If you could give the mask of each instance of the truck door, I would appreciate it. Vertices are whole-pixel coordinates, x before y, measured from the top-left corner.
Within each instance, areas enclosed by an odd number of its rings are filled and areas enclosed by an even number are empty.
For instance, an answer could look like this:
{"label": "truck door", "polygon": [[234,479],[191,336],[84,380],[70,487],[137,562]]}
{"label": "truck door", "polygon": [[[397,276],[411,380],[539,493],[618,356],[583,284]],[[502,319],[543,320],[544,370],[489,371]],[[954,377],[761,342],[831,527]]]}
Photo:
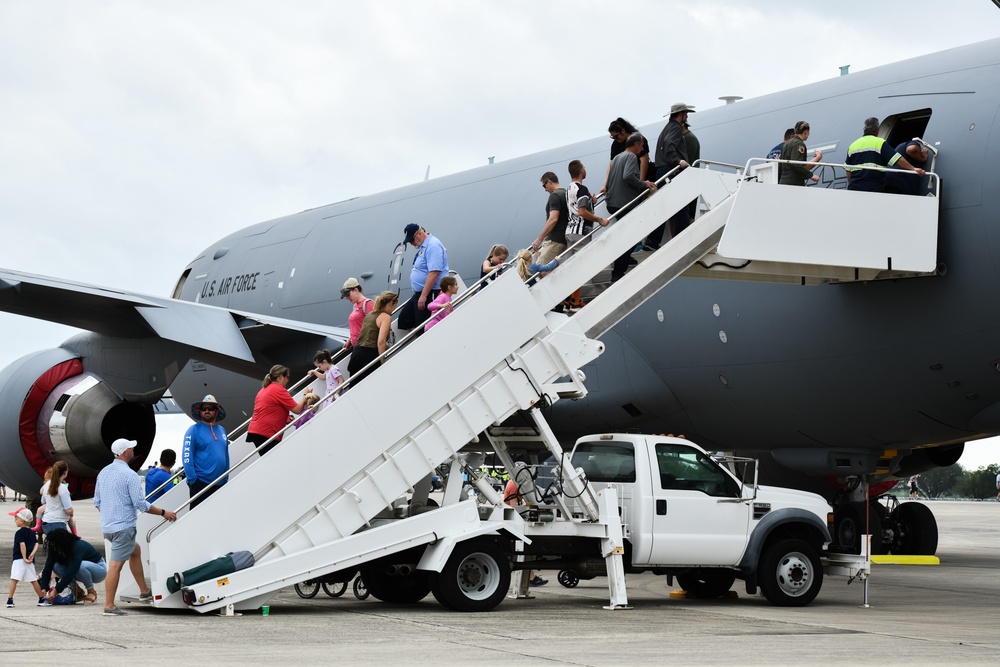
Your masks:
{"label": "truck door", "polygon": [[648,450],[652,474],[652,525],[650,565],[732,565],[737,563],[744,550],[751,511],[748,502],[719,502],[741,497],[741,485],[709,456],[694,447],[673,443],[660,443]]}

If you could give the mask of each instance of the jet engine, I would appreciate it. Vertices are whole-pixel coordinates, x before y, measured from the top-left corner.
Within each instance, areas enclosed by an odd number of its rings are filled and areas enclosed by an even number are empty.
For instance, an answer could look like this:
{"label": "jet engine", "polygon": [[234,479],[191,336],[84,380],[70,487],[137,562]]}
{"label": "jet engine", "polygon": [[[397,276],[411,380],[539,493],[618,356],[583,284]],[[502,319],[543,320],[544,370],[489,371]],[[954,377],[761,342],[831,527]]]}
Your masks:
{"label": "jet engine", "polygon": [[150,451],[155,433],[154,413],[151,405],[125,401],[101,378],[85,370],[82,360],[70,350],[59,348],[33,353],[18,360],[0,372],[0,477],[6,484],[30,497],[36,497],[46,469],[58,460],[65,460],[69,467],[68,488],[74,497],[87,497],[93,494],[97,473],[114,459],[109,446],[116,438],[125,437],[138,441],[131,467],[138,469]]}

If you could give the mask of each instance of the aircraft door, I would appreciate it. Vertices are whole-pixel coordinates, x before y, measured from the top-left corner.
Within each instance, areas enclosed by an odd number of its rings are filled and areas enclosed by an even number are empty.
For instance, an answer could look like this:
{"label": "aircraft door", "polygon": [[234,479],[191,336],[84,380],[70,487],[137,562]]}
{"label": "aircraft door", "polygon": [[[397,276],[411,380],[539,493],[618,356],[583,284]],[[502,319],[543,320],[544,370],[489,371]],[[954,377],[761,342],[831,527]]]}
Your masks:
{"label": "aircraft door", "polygon": [[[390,262],[389,271],[387,278],[386,289],[400,293],[403,288],[409,293],[410,287],[409,282],[403,280],[402,271],[404,263],[405,257],[406,244],[401,242],[397,244],[393,251]],[[401,301],[409,297],[404,297],[401,293],[400,297]]]}
{"label": "aircraft door", "polygon": [[650,564],[717,565],[732,565],[738,562],[744,550],[751,510],[747,502],[718,502],[740,497],[740,485],[708,456],[690,446],[670,443],[659,443],[649,451],[649,464],[653,473],[652,486],[653,511]]}

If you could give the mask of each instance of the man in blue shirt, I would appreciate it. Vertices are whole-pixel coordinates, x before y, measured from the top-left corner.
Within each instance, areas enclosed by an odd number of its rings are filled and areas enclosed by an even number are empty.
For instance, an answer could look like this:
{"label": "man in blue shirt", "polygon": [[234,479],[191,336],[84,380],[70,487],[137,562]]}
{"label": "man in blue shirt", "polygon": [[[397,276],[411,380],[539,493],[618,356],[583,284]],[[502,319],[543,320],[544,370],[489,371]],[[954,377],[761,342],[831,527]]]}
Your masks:
{"label": "man in blue shirt", "polygon": [[442,243],[417,224],[411,223],[404,228],[404,242],[413,245],[417,250],[410,276],[411,281],[412,295],[400,312],[397,323],[399,329],[409,330],[424,323],[430,316],[430,311],[425,306],[440,294],[440,279],[448,275],[449,270],[447,252]]}
{"label": "man in blue shirt", "polygon": [[766,156],[766,159],[771,160],[780,159],[782,149],[785,143],[795,135],[795,131],[794,128],[788,128],[785,132],[783,141],[772,148]]}
{"label": "man in blue shirt", "polygon": [[[206,395],[202,401],[194,403],[191,408],[192,417],[197,421],[185,433],[182,452],[182,461],[191,499],[190,507],[192,510],[227,482],[230,464],[227,435],[224,429],[216,423],[224,419],[227,414],[212,395]],[[202,490],[207,490],[196,498]]]}
{"label": "man in blue shirt", "polygon": [[112,443],[111,450],[115,457],[111,464],[102,469],[97,478],[94,496],[94,505],[99,510],[103,536],[112,545],[108,554],[109,567],[105,582],[106,596],[104,616],[122,616],[127,614],[114,604],[121,571],[126,561],[128,561],[131,572],[140,589],[140,599],[151,600],[152,594],[146,586],[140,548],[136,541],[137,511],[158,515],[171,522],[177,519],[175,512],[153,506],[145,500],[141,481],[138,475],[128,464],[134,457],[135,441],[119,438]]}
{"label": "man in blue shirt", "polygon": [[171,449],[164,449],[161,453],[158,467],[151,468],[147,473],[145,477],[145,493],[149,502],[154,502],[170,490],[171,486],[162,486],[172,478],[172,468],[176,462],[176,453]]}

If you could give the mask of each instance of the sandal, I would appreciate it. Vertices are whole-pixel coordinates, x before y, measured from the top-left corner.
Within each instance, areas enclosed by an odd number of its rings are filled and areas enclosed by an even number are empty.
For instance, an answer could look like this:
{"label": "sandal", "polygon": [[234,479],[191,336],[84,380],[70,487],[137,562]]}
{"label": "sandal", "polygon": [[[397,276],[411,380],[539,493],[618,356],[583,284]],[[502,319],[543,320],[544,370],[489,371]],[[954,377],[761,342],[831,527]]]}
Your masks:
{"label": "sandal", "polygon": [[92,604],[96,603],[97,599],[97,595],[96,591],[89,591],[82,599],[85,604]]}

